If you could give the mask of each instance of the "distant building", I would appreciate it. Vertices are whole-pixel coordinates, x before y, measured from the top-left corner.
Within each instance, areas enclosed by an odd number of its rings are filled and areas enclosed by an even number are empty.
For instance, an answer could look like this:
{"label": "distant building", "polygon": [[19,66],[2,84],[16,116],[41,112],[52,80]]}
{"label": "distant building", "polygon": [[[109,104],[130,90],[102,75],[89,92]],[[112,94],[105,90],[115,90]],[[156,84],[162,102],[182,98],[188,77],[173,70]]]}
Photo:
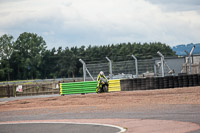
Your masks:
{"label": "distant building", "polygon": [[[185,57],[165,57],[165,60],[166,64],[164,66],[164,70],[165,76],[171,75],[173,74],[167,73],[171,70],[169,69],[174,70],[175,73],[173,75],[178,75],[180,72],[181,74],[183,64],[185,63]],[[162,73],[160,61],[162,60],[159,58],[155,58],[155,67],[154,65],[155,69],[155,75],[158,76],[162,76],[161,73]],[[168,64],[168,68],[167,66]]]}
{"label": "distant building", "polygon": [[[200,55],[192,55],[191,60],[192,60],[191,69],[191,73],[194,74],[200,74]],[[187,57],[185,57],[185,63],[183,65],[183,72],[189,74],[189,58]]]}

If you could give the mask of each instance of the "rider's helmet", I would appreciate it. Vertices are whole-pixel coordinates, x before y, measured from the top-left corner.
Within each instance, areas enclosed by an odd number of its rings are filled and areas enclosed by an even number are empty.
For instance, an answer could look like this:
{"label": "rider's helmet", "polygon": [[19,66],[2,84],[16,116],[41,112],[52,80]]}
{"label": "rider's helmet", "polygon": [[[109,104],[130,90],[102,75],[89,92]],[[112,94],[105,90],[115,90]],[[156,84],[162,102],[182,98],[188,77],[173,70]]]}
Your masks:
{"label": "rider's helmet", "polygon": [[100,75],[103,76],[104,75],[103,71],[100,71]]}

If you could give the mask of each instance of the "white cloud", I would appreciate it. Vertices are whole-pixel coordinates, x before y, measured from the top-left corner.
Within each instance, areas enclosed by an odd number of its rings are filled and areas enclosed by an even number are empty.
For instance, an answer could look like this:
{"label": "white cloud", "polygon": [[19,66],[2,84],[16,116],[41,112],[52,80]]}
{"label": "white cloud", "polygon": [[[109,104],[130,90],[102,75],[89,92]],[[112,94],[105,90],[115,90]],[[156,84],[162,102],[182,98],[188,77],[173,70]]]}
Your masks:
{"label": "white cloud", "polygon": [[199,12],[200,10],[200,1],[198,0],[145,0],[151,2],[152,4],[156,4],[160,6],[163,11],[173,12],[176,11],[174,12],[178,11],[176,12],[181,11],[195,11]]}
{"label": "white cloud", "polygon": [[[0,36],[3,33],[15,34],[17,36],[25,31],[32,32],[42,35],[49,45],[52,45],[56,43],[65,47],[71,45],[77,45],[102,44],[126,42],[145,42],[158,41],[172,45],[183,43],[198,42],[200,33],[200,15],[194,6],[194,10],[173,10],[169,11],[168,4],[163,1],[149,0],[148,1],[142,0],[64,0],[18,0],[17,2],[10,0],[7,2],[0,2]],[[179,0],[175,0],[175,2],[171,4],[175,7]],[[187,1],[186,4],[182,3],[182,7],[187,7],[188,3]],[[190,4],[188,9],[192,9],[194,4]],[[167,10],[163,10],[164,5]]]}

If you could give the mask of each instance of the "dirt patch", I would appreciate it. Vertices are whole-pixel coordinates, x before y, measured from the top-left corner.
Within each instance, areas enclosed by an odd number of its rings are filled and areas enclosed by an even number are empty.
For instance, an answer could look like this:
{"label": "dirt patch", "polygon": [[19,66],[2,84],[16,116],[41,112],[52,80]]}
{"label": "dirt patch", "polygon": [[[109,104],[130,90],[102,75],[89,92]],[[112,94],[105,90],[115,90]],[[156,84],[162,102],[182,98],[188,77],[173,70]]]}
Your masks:
{"label": "dirt patch", "polygon": [[7,111],[19,110],[40,109],[53,109],[61,111],[68,112],[85,111],[108,110],[120,110],[132,108],[154,107],[152,106],[163,104],[161,105],[170,104],[200,104],[200,87],[188,87],[184,88],[167,89],[157,90],[135,91],[114,92],[110,93],[97,94],[75,95],[68,95],[55,97],[27,99],[22,100],[10,101],[3,103],[0,104],[0,112]]}
{"label": "dirt patch", "polygon": [[19,104],[27,104],[31,102],[25,101],[23,101]]}

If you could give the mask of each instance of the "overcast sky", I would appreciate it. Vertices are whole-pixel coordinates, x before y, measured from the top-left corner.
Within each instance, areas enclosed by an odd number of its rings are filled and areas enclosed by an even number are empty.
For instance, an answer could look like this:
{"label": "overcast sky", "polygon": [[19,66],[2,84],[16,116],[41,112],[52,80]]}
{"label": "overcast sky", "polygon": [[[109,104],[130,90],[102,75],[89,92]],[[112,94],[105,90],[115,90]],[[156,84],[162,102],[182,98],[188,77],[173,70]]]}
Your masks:
{"label": "overcast sky", "polygon": [[199,43],[200,41],[200,0],[0,0],[0,36],[7,34],[13,35],[15,39],[23,32],[28,32],[35,33],[43,37],[46,42],[49,48],[61,46],[64,48],[67,47],[86,45],[84,46],[93,45],[103,45],[127,42],[160,42],[165,43],[171,46],[174,46],[178,44]]}

